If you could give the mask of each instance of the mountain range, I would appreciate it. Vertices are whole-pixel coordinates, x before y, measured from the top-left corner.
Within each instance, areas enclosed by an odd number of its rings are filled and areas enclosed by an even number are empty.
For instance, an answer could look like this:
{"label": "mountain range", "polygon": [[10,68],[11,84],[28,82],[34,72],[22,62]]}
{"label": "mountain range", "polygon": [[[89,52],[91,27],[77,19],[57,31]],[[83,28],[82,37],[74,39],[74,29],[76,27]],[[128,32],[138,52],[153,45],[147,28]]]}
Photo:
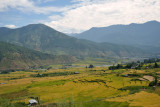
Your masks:
{"label": "mountain range", "polygon": [[32,24],[19,28],[15,29],[3,28],[5,27],[0,28],[0,41],[2,41],[10,43],[21,46],[38,51],[45,53],[56,55],[71,55],[76,57],[76,58],[95,57],[93,58],[102,57],[133,57],[140,56],[144,55],[144,52],[137,48],[131,46],[119,45],[114,44],[110,43],[98,43],[91,41],[82,39],[78,39],[74,37],[68,36],[65,34],[57,31],[45,25],[41,24]]}
{"label": "mountain range", "polygon": [[74,37],[81,38],[81,39],[85,39],[97,42],[106,42],[119,44],[128,45],[136,47],[138,47],[147,51],[152,52],[160,52],[160,22],[156,21],[150,21],[142,24],[138,24],[134,23],[127,25],[114,25],[106,27],[92,28],[86,31],[79,34],[74,34]]}

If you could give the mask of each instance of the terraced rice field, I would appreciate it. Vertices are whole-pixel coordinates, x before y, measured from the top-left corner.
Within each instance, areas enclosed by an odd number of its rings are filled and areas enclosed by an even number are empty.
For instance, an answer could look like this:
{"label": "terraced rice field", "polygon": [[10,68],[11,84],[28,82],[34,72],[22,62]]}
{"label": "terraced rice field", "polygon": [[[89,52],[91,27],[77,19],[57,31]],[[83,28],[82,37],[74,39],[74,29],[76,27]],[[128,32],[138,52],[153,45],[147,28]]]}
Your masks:
{"label": "terraced rice field", "polygon": [[[10,102],[10,105],[14,106],[14,104],[18,104],[20,102],[27,106],[28,100],[32,97],[39,98],[40,106],[49,106],[54,107],[61,106],[66,107],[64,106],[87,107],[125,107],[133,106],[156,107],[160,106],[159,99],[160,101],[160,95],[159,97],[160,90],[158,87],[155,89],[148,87],[150,81],[144,80],[141,81],[137,79],[141,77],[122,76],[129,73],[134,73],[141,74],[153,72],[154,71],[147,72],[140,70],[118,70],[112,71],[105,67],[98,67],[96,68],[78,68],[58,69],[45,71],[21,71],[13,72],[9,74],[0,74],[0,103],[2,107],[6,107],[3,104],[5,98],[7,102]],[[78,71],[78,74],[73,73]]]}

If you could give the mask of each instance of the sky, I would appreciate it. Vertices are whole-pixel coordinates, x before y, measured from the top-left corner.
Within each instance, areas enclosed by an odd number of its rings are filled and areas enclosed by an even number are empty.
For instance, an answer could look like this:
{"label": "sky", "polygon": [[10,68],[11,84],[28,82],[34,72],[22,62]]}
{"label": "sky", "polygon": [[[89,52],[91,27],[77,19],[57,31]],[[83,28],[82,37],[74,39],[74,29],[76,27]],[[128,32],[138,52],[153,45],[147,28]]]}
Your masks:
{"label": "sky", "polygon": [[106,27],[111,25],[120,24],[140,23],[144,23],[148,21],[155,20],[160,21],[160,0],[0,0],[0,27],[16,28],[28,25],[29,24],[33,24],[42,23],[53,28],[54,29],[64,33],[79,33],[89,29],[93,27]]}

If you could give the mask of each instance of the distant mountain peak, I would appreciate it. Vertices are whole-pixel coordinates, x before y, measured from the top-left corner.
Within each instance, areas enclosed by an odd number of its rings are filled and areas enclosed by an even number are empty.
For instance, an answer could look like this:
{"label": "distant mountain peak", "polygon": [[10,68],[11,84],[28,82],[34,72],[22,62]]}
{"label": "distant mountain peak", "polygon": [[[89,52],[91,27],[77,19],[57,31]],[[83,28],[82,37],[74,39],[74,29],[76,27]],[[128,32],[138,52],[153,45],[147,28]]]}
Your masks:
{"label": "distant mountain peak", "polygon": [[94,27],[90,28],[90,30],[99,28],[97,27]]}
{"label": "distant mountain peak", "polygon": [[[144,23],[131,23],[126,25],[124,24],[117,24],[104,27],[93,27],[86,31],[90,31],[98,29],[105,29],[109,27],[113,27],[126,26],[130,26],[137,25],[150,24],[160,24],[160,22],[155,20],[151,20],[153,21],[149,21]],[[85,30],[84,32],[86,32]],[[83,32],[82,31],[82,33],[83,33]],[[78,34],[77,33],[77,35],[78,35]]]}
{"label": "distant mountain peak", "polygon": [[136,25],[149,24],[159,24],[160,22],[155,20],[151,20],[153,21],[148,21],[144,23],[132,23],[128,25]]}
{"label": "distant mountain peak", "polygon": [[160,47],[160,41],[159,43],[160,35],[160,22],[153,20],[154,21],[150,21],[143,23],[132,23],[128,25],[113,25],[106,27],[93,28],[87,31],[83,32],[82,33],[77,35],[76,37],[83,39],[85,39],[97,42],[106,42],[120,44],[127,45],[131,45],[136,46],[134,45],[145,46],[151,46]]}
{"label": "distant mountain peak", "polygon": [[4,27],[0,27],[1,30],[13,30],[10,28]]}
{"label": "distant mountain peak", "polygon": [[155,20],[151,21],[149,21],[143,24],[160,24],[160,22]]}
{"label": "distant mountain peak", "polygon": [[44,33],[42,34],[49,32],[55,32],[59,33],[57,32],[62,33],[44,24],[39,23],[37,24],[30,24],[16,29],[23,32],[29,32],[36,31],[38,33],[39,32],[40,33]]}
{"label": "distant mountain peak", "polygon": [[[29,24],[29,25],[24,26],[20,28],[25,28],[25,27],[35,27],[35,28],[40,28],[40,27],[47,27],[47,28],[52,28],[46,25],[41,23],[38,23],[38,24]],[[53,29],[53,28],[52,29]]]}

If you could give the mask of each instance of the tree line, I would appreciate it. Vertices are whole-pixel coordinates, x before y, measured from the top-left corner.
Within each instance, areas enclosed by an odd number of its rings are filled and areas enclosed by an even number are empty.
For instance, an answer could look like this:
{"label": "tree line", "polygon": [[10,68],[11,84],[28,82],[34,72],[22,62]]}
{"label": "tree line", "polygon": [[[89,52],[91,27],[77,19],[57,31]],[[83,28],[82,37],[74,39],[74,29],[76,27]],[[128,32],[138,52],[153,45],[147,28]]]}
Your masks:
{"label": "tree line", "polygon": [[[158,58],[149,58],[151,59],[146,59],[143,61],[142,62],[140,61],[128,63],[124,65],[122,64],[117,64],[116,66],[114,65],[109,67],[109,70],[124,69],[142,69],[142,68],[144,64],[149,64],[149,65],[145,67],[147,68],[160,68],[160,64],[159,66],[157,62],[160,62],[160,59]],[[152,64],[153,63],[155,64]]]}

